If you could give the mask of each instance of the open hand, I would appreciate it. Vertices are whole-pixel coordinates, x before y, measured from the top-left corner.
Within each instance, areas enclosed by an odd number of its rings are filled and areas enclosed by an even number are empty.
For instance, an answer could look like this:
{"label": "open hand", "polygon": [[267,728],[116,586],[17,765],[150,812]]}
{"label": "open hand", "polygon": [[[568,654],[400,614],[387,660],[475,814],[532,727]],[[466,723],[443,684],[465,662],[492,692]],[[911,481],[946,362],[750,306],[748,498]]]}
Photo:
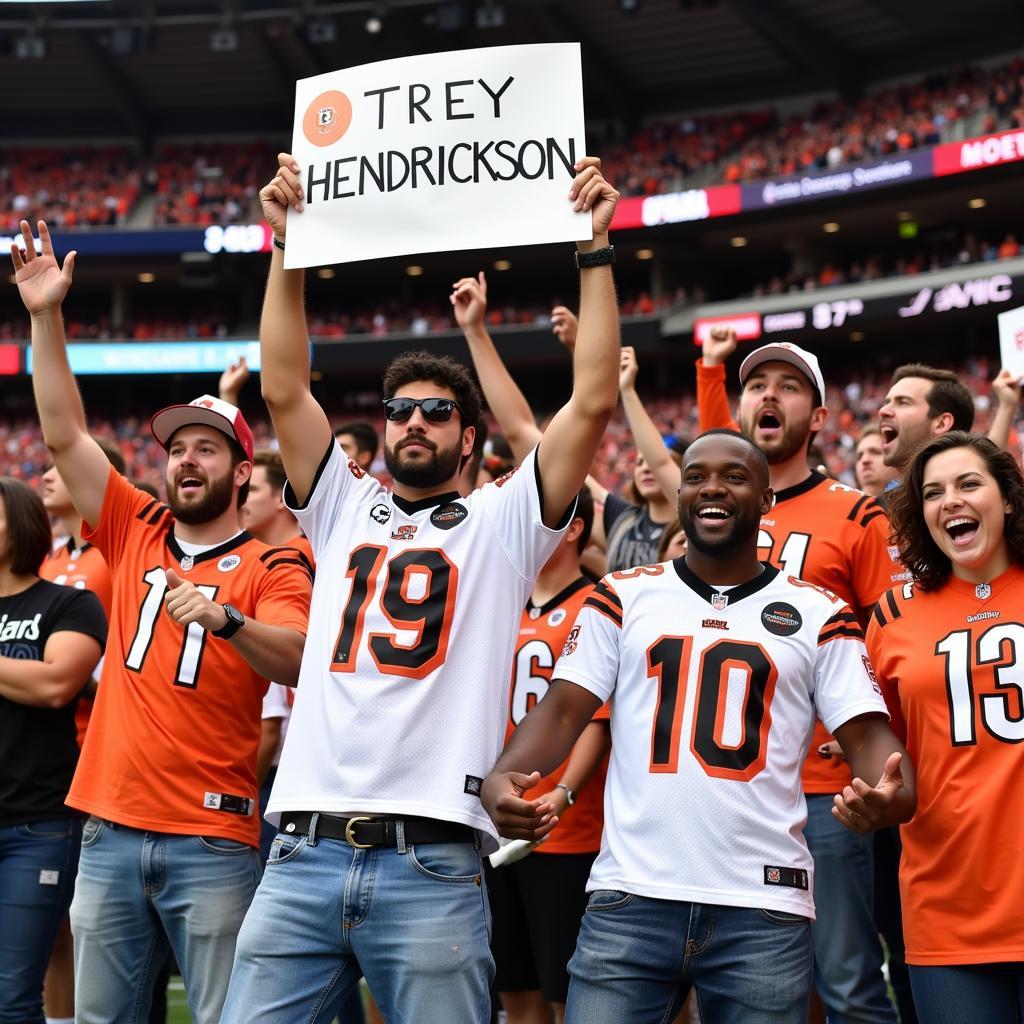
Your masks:
{"label": "open hand", "polygon": [[833,815],[849,830],[861,833],[868,833],[889,823],[888,810],[895,797],[905,787],[901,768],[902,754],[894,751],[887,759],[880,779],[876,787],[870,787],[862,780],[855,777],[834,800]]}
{"label": "open hand", "polygon": [[24,251],[13,241],[11,245],[11,254],[15,272],[14,279],[25,307],[32,316],[58,310],[71,284],[76,255],[76,251],[70,251],[65,258],[63,267],[59,266],[55,257],[51,240],[45,221],[39,220],[38,227],[42,250],[41,254],[36,254],[34,241],[29,223],[22,219],[20,226],[25,245]]}

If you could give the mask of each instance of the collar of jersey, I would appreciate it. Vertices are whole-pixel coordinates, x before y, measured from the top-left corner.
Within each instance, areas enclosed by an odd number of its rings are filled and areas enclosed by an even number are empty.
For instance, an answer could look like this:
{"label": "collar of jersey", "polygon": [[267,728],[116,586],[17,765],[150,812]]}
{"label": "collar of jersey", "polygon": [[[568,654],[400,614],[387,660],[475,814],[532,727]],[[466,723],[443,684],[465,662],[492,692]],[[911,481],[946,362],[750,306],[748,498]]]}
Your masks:
{"label": "collar of jersey", "polygon": [[771,583],[779,573],[779,569],[762,562],[763,570],[760,575],[742,584],[724,590],[713,588],[691,571],[685,561],[685,556],[673,560],[673,565],[680,580],[701,597],[709,603],[716,594],[727,593],[730,605],[761,590]]}
{"label": "collar of jersey", "polygon": [[73,537],[69,537],[64,546],[70,557],[76,557],[80,558],[87,550],[93,546],[91,542],[87,541],[83,541],[81,547],[75,548]]}
{"label": "collar of jersey", "polygon": [[[253,539],[251,535],[243,531],[224,543],[199,554],[191,556],[194,564],[211,559],[220,557],[237,547]],[[167,541],[167,546],[176,559],[181,560],[185,555],[175,538],[172,526],[168,532]]]}
{"label": "collar of jersey", "polygon": [[460,500],[462,496],[458,491],[451,491],[443,494],[414,501],[410,501],[397,495],[392,495],[394,504],[406,515],[411,515],[426,509]]}
{"label": "collar of jersey", "polygon": [[802,482],[775,493],[774,497],[776,506],[779,503],[806,493],[826,480],[827,478],[816,471],[811,471],[810,475]]}
{"label": "collar of jersey", "polygon": [[555,608],[584,587],[590,585],[590,581],[581,575],[556,595],[539,607],[533,604],[532,599],[527,601],[526,607],[528,611],[536,609],[538,616],[545,614]]}

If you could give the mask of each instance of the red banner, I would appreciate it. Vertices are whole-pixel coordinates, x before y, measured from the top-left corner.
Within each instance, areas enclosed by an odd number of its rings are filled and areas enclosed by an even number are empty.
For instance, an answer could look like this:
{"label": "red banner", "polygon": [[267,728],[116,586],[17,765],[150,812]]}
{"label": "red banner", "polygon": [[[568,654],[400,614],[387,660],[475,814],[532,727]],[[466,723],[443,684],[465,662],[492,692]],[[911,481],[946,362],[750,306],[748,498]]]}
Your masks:
{"label": "red banner", "polygon": [[709,335],[711,329],[715,327],[732,327],[739,341],[758,339],[762,333],[761,314],[756,312],[750,312],[697,319],[694,324],[694,343],[701,346]]}
{"label": "red banner", "polygon": [[941,144],[933,148],[933,172],[935,176],[943,176],[1024,160],[1024,130],[1017,129],[983,136],[961,142]]}
{"label": "red banner", "polygon": [[21,350],[20,346],[8,344],[2,344],[0,347],[0,375],[17,375],[20,371],[20,354]]}
{"label": "red banner", "polygon": [[741,191],[738,185],[725,185],[673,193],[667,193],[641,197],[627,197],[620,200],[611,226],[612,230],[655,226],[661,224],[689,222],[739,213],[741,209]]}

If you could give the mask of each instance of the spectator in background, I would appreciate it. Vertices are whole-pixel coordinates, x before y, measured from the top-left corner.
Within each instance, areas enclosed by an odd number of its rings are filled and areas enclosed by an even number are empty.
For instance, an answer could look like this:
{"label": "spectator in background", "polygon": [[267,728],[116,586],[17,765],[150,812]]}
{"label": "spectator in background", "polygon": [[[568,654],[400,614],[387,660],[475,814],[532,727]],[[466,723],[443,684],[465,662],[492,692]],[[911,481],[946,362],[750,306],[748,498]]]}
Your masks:
{"label": "spectator in background", "polygon": [[93,673],[106,641],[106,617],[99,599],[89,590],[59,585],[42,579],[38,569],[51,547],[51,528],[40,498],[23,483],[4,476],[0,480],[0,619],[5,625],[0,648],[0,946],[0,1020],[14,1024],[43,1021],[43,981],[54,940],[72,898],[80,848],[81,819],[64,804],[78,759],[75,725],[76,697]]}
{"label": "spectator in background", "polygon": [[373,425],[365,421],[349,421],[335,428],[334,435],[347,457],[351,459],[364,471],[369,472],[376,458],[379,447],[379,435]]}
{"label": "spectator in background", "polygon": [[897,479],[897,470],[884,464],[883,435],[877,423],[871,423],[862,430],[856,444],[854,466],[855,480],[858,488],[873,497],[878,497],[890,482]]}

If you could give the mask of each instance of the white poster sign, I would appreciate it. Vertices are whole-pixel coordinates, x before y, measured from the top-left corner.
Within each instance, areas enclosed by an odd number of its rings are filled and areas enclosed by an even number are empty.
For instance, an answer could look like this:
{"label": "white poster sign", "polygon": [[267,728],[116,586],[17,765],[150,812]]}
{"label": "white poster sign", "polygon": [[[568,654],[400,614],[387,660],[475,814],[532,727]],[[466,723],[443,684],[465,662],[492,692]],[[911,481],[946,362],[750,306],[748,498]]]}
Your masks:
{"label": "white poster sign", "polygon": [[1024,377],[1024,306],[999,314],[997,318],[998,324],[1002,367],[1007,369],[1019,379]]}
{"label": "white poster sign", "polygon": [[592,238],[589,213],[575,213],[567,197],[576,162],[585,155],[580,46],[574,43],[490,47],[382,61],[297,81],[292,152],[301,169],[305,211],[289,210],[285,266],[294,268],[435,251],[501,247]]}

